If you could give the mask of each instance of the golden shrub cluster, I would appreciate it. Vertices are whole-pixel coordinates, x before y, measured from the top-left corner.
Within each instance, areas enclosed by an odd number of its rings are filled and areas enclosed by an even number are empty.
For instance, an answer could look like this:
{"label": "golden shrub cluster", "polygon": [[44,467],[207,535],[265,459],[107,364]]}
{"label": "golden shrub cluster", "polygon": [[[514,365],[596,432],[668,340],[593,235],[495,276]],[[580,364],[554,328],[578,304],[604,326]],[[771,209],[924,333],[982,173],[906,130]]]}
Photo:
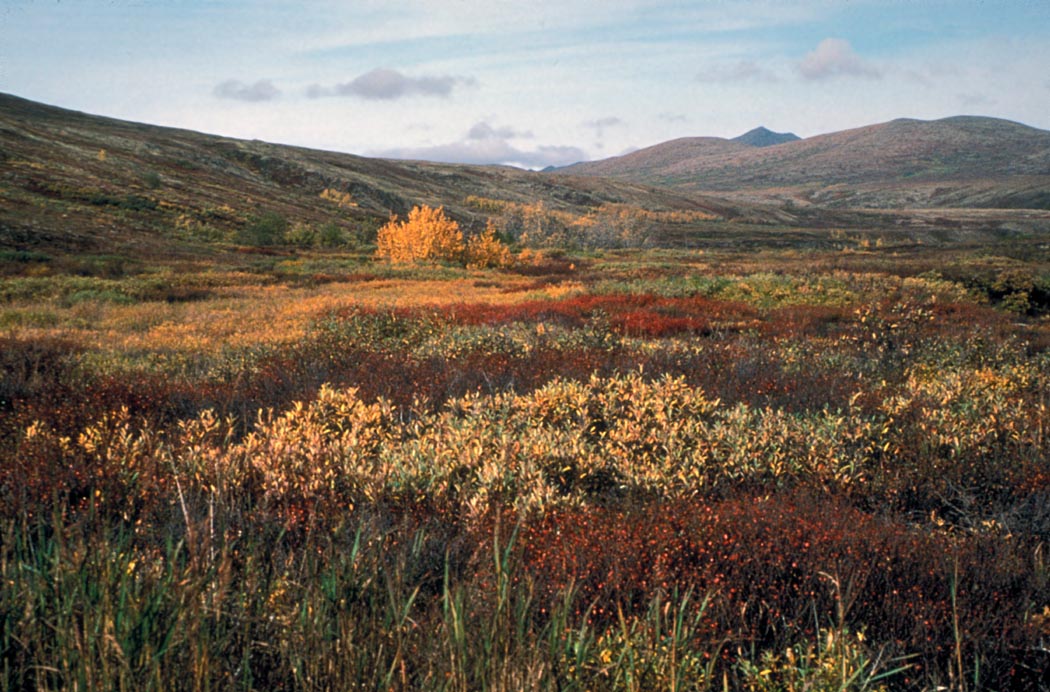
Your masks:
{"label": "golden shrub cluster", "polygon": [[468,196],[465,201],[467,205],[474,209],[493,215],[491,220],[499,231],[513,238],[522,245],[529,247],[560,247],[570,243],[565,231],[579,218],[570,212],[549,208],[544,202],[524,203],[473,196]]}
{"label": "golden shrub cluster", "polygon": [[490,219],[483,234],[470,238],[466,246],[466,252],[467,266],[471,268],[502,268],[510,266],[514,263],[514,258],[509,248],[501,242],[497,235],[495,226]]}
{"label": "golden shrub cluster", "polygon": [[349,192],[344,192],[330,188],[326,188],[320,193],[319,197],[335,204],[341,208],[349,208],[358,207],[357,203],[353,201]]}
{"label": "golden shrub cluster", "polygon": [[442,207],[434,208],[424,205],[415,207],[410,211],[407,220],[399,221],[396,216],[378,231],[377,242],[377,256],[395,262],[413,262],[423,260],[459,261],[462,257],[465,249],[462,232],[457,222],[447,217]]}
{"label": "golden shrub cluster", "polygon": [[576,246],[597,248],[638,247],[645,245],[656,226],[663,225],[682,225],[717,220],[722,218],[703,210],[683,210],[655,211],[628,204],[605,203],[582,215],[549,207],[541,201],[526,203],[472,196],[465,199],[467,206],[490,215],[492,221],[499,231],[515,239],[517,243],[529,247],[549,247]]}
{"label": "golden shrub cluster", "polygon": [[379,230],[377,238],[377,256],[395,262],[410,262],[431,260],[462,263],[472,268],[500,268],[510,266],[514,260],[509,248],[498,238],[495,226],[490,222],[484,232],[464,242],[463,234],[457,222],[445,215],[442,207],[435,209],[425,205],[414,207],[406,220],[401,221],[394,217]]}
{"label": "golden shrub cluster", "polygon": [[[278,507],[303,498],[330,504],[372,502],[410,487],[433,497],[457,497],[463,510],[476,515],[498,501],[520,509],[543,510],[631,489],[668,500],[761,485],[860,489],[879,470],[887,455],[901,457],[916,434],[953,466],[1013,450],[1031,449],[1041,440],[1038,424],[997,403],[1003,387],[969,389],[974,400],[963,411],[950,401],[939,420],[925,424],[930,412],[895,395],[866,415],[827,410],[794,413],[777,408],[722,403],[679,377],[646,378],[636,372],[605,378],[594,375],[587,381],[556,379],[530,393],[469,394],[449,400],[443,410],[402,416],[388,400],[365,401],[356,388],[321,387],[313,401],[293,404],[282,412],[262,411],[249,434],[234,442],[232,419],[221,423],[211,411],[180,425],[184,436],[172,443],[148,426],[136,432],[126,410],[111,414],[76,434],[64,435],[46,425],[31,425],[19,443],[22,459],[86,459],[117,474],[115,481],[133,487],[139,478],[168,469],[224,494],[255,489],[262,501]],[[1019,373],[991,372],[973,376],[974,382],[993,377],[1015,383]],[[900,423],[917,412],[916,425]]]}

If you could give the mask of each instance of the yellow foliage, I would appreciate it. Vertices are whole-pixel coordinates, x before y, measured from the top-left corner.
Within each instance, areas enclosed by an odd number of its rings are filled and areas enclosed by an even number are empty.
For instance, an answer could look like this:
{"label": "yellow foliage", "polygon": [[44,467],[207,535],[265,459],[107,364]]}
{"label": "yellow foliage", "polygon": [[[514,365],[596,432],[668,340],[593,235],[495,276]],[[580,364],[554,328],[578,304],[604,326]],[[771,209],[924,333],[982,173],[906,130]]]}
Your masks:
{"label": "yellow foliage", "polygon": [[341,208],[353,208],[359,205],[353,201],[349,192],[342,192],[331,188],[327,188],[320,193],[320,197],[335,204]]}
{"label": "yellow foliage", "polygon": [[517,243],[529,247],[555,247],[573,245],[588,247],[634,247],[644,245],[656,225],[689,224],[720,219],[715,214],[700,210],[654,211],[632,205],[606,203],[582,215],[563,210],[549,208],[543,201],[524,203],[473,196],[468,196],[464,202],[472,208],[493,215],[493,221],[499,231],[515,239]]}
{"label": "yellow foliage", "polygon": [[494,199],[471,195],[465,199],[465,205],[481,211],[493,213],[502,213],[510,206],[514,205],[514,203],[503,200]]}
{"label": "yellow foliage", "polygon": [[464,252],[463,236],[458,223],[444,215],[443,206],[436,209],[424,205],[414,207],[405,221],[399,221],[396,216],[378,231],[377,242],[377,256],[396,262],[412,262],[422,260],[460,261]]}
{"label": "yellow foliage", "polygon": [[470,239],[467,244],[466,249],[467,266],[473,268],[501,268],[510,266],[514,263],[514,258],[508,247],[502,243],[496,234],[496,228],[490,219],[484,232]]}

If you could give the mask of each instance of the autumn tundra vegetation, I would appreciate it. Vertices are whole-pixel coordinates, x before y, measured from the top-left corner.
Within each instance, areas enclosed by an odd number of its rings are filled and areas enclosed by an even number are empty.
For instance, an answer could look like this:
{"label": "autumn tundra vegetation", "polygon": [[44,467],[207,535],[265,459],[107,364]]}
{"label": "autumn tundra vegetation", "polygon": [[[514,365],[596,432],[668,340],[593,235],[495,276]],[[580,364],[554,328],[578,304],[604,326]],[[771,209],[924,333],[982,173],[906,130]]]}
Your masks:
{"label": "autumn tundra vegetation", "polygon": [[[603,205],[582,216],[524,203],[472,197],[463,205],[483,217],[469,233],[442,209],[422,205],[355,241],[342,227],[320,232],[270,216],[244,220],[242,234],[200,241],[299,248],[260,259],[144,265],[104,258],[63,265],[30,253],[10,257],[0,288],[2,387],[0,394],[0,641],[2,689],[883,690],[1036,690],[1045,685],[1050,641],[1050,465],[1047,454],[1050,337],[1045,319],[1050,283],[1042,247],[925,245],[901,236],[860,237],[834,230],[785,244],[757,240],[673,250],[647,247],[654,224],[713,222],[713,215]],[[326,190],[323,202],[349,209],[351,197]]]}
{"label": "autumn tundra vegetation", "polygon": [[98,118],[0,95],[0,690],[1042,690],[1050,672],[1050,458],[1050,254],[1044,154],[1048,133],[985,119],[902,121],[763,148],[739,141],[673,142],[627,156],[553,172],[370,159]]}

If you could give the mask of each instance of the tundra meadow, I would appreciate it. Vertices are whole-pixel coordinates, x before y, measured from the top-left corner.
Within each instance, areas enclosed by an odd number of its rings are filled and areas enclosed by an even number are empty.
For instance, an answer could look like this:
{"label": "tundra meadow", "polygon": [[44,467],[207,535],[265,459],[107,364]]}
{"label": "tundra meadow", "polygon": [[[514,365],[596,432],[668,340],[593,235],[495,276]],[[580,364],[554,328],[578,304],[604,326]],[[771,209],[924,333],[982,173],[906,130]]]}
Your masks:
{"label": "tundra meadow", "polygon": [[[926,242],[903,233],[823,231],[757,235],[712,217],[611,206],[577,219],[522,203],[468,199],[485,223],[467,233],[441,211],[424,207],[352,241],[334,231],[263,219],[241,237],[223,237],[188,221],[172,230],[193,242],[242,248],[222,260],[145,261],[106,256],[57,259],[34,252],[7,253],[0,289],[0,687],[7,690],[1037,690],[1050,672],[1050,464],[1046,431],[1050,424],[1050,252],[1036,242]],[[718,226],[707,239],[687,247],[651,247],[653,227],[670,237],[689,224]]]}

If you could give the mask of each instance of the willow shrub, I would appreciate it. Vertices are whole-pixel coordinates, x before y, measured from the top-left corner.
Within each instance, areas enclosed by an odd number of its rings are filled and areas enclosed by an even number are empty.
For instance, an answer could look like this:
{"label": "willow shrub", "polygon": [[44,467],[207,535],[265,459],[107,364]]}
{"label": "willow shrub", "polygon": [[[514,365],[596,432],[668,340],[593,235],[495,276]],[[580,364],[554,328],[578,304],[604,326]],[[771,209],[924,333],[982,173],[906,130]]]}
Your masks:
{"label": "willow shrub", "polygon": [[400,221],[395,217],[378,231],[376,256],[395,262],[411,262],[427,260],[458,262],[462,260],[465,249],[462,232],[457,222],[447,217],[441,207],[436,209],[425,205],[415,207],[410,211],[406,220]]}

